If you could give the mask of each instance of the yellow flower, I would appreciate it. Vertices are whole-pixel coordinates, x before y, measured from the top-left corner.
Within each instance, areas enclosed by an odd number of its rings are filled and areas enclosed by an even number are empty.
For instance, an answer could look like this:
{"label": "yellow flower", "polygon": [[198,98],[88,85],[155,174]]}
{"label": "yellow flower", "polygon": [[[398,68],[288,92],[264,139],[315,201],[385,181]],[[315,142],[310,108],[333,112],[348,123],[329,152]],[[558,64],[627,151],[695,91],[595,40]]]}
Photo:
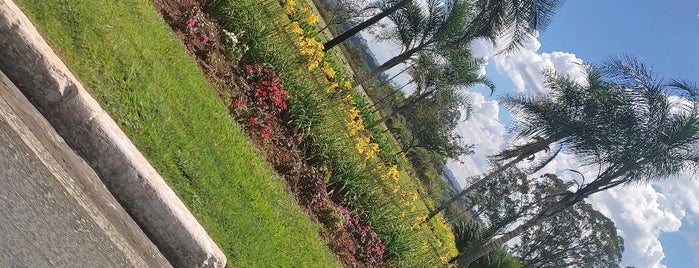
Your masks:
{"label": "yellow flower", "polygon": [[378,144],[374,143],[370,143],[367,147],[366,149],[365,158],[367,160],[372,159],[377,157],[377,154],[379,150],[379,148]]}
{"label": "yellow flower", "polygon": [[291,32],[301,37],[302,36],[304,35],[304,30],[300,27],[299,23],[294,21],[291,26]]}
{"label": "yellow flower", "polygon": [[356,103],[353,98],[350,94],[347,94],[345,98],[345,99],[348,103],[348,104],[352,106],[356,105]]}
{"label": "yellow flower", "polygon": [[364,137],[360,137],[356,139],[355,149],[357,150],[359,154],[363,154],[367,149],[367,145],[369,144],[369,138]]}
{"label": "yellow flower", "polygon": [[337,83],[333,83],[327,87],[326,88],[326,92],[329,93],[333,91],[334,89],[338,87],[338,84]]}
{"label": "yellow flower", "polygon": [[294,10],[296,6],[296,2],[295,4],[294,0],[288,0],[286,3],[286,8],[285,10],[286,14],[290,15],[294,13]]}
{"label": "yellow flower", "polygon": [[314,14],[309,15],[311,16],[306,17],[306,23],[307,23],[312,26],[317,22],[318,18],[318,16]]}
{"label": "yellow flower", "polygon": [[360,112],[356,107],[352,107],[349,111],[348,116],[349,118],[354,119],[360,116]]}
{"label": "yellow flower", "polygon": [[[324,63],[323,70],[326,76],[329,80],[332,79],[336,78],[336,74],[334,70],[330,64]],[[338,85],[339,86],[334,86],[336,87],[340,86]]]}
{"label": "yellow flower", "polygon": [[351,82],[347,81],[345,81],[343,85],[343,87],[345,87],[347,89],[352,89],[352,85]]}

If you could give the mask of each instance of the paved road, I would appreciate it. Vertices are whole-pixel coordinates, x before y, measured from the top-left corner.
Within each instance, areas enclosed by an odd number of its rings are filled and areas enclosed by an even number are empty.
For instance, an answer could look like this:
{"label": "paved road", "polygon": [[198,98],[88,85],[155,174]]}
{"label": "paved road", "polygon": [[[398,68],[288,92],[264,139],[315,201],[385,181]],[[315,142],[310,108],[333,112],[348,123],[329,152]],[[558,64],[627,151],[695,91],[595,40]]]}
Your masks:
{"label": "paved road", "polygon": [[170,267],[168,262],[117,202],[87,164],[72,151],[44,119],[0,71],[0,267]]}

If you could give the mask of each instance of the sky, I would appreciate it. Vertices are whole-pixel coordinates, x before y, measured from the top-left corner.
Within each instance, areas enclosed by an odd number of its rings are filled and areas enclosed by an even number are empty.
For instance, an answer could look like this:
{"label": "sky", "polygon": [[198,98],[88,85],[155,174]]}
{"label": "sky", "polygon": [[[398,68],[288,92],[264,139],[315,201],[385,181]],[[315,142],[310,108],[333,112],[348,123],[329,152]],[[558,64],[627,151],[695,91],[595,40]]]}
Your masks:
{"label": "sky", "polygon": [[[543,86],[541,71],[546,68],[575,77],[582,77],[581,63],[599,64],[609,57],[625,54],[637,57],[652,67],[660,76],[699,82],[699,0],[672,0],[666,1],[632,0],[568,0],[560,7],[548,28],[539,34],[537,40],[529,43],[517,53],[505,55],[495,55],[496,49],[488,42],[477,42],[472,45],[473,53],[488,60],[482,71],[495,82],[497,89],[493,95],[483,88],[470,88],[467,94],[471,98],[473,112],[471,118],[457,127],[465,142],[476,145],[475,154],[461,159],[464,163],[450,162],[449,167],[460,178],[480,174],[487,169],[486,156],[494,154],[505,147],[511,136],[507,130],[511,123],[511,116],[497,101],[499,96],[512,93],[539,94],[547,92]],[[684,175],[651,184],[627,186],[613,189],[591,196],[587,201],[615,222],[620,235],[625,239],[625,251],[621,264],[639,267],[699,267],[699,177]],[[372,43],[370,47],[381,62],[398,53],[398,49],[389,44],[376,42],[369,33],[362,33]],[[563,153],[541,172],[559,172],[567,168],[576,168],[575,158]],[[402,68],[396,67],[388,73],[397,73]]]}

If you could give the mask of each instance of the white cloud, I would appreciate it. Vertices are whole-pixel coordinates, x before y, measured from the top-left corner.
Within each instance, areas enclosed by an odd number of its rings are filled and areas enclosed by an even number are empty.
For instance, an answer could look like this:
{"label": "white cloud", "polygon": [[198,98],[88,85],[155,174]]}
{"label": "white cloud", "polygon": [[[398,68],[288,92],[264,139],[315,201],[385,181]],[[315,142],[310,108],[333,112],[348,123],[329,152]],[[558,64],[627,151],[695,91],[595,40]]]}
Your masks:
{"label": "white cloud", "polygon": [[674,232],[679,230],[685,213],[682,208],[676,206],[670,201],[673,197],[657,192],[651,185],[645,184],[644,185],[630,186],[615,188],[591,196],[588,201],[609,218],[613,220],[625,242],[625,251],[622,263],[626,265],[633,265],[639,268],[652,267],[666,267],[660,264],[665,255],[661,244],[658,238],[663,232]]}
{"label": "white cloud", "polygon": [[584,82],[584,77],[583,60],[577,58],[575,54],[565,52],[537,53],[541,45],[537,40],[533,40],[516,53],[504,53],[493,56],[493,59],[499,71],[504,72],[514,83],[518,92],[524,92],[528,90],[535,94],[542,93],[546,91],[543,84],[544,78],[542,72],[545,70],[554,70],[559,73],[564,74],[580,82]]}
{"label": "white cloud", "polygon": [[542,93],[546,91],[543,85],[544,78],[542,74],[543,70],[554,70],[559,73],[567,75],[580,82],[584,82],[584,71],[582,67],[583,60],[578,58],[575,54],[565,52],[537,53],[542,44],[537,39],[533,39],[523,45],[521,49],[511,52],[497,53],[503,48],[495,46],[489,40],[479,39],[471,42],[471,49],[474,56],[482,58],[487,61],[492,59],[496,66],[499,72],[503,73],[509,77],[515,85],[518,92],[524,92],[528,90],[534,93]]}
{"label": "white cloud", "polygon": [[475,92],[466,92],[467,96],[471,99],[471,107],[472,109],[471,118],[465,121],[461,120],[457,126],[457,130],[463,138],[463,142],[470,144],[476,144],[476,154],[462,158],[464,165],[450,160],[449,166],[452,170],[462,186],[466,186],[464,177],[477,175],[486,171],[488,167],[487,160],[487,156],[499,152],[504,146],[506,137],[504,125],[499,120],[499,103],[495,100],[487,100],[481,93]]}

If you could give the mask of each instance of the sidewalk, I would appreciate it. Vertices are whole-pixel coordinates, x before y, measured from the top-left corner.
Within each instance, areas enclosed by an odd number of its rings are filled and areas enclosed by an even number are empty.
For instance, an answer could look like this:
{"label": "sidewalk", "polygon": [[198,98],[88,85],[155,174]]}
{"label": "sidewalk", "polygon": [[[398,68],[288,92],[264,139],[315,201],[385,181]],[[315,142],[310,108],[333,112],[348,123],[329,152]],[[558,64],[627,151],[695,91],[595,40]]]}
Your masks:
{"label": "sidewalk", "polygon": [[88,165],[70,149],[43,117],[0,71],[0,151],[0,233],[0,267],[170,267],[169,263],[118,203]]}

